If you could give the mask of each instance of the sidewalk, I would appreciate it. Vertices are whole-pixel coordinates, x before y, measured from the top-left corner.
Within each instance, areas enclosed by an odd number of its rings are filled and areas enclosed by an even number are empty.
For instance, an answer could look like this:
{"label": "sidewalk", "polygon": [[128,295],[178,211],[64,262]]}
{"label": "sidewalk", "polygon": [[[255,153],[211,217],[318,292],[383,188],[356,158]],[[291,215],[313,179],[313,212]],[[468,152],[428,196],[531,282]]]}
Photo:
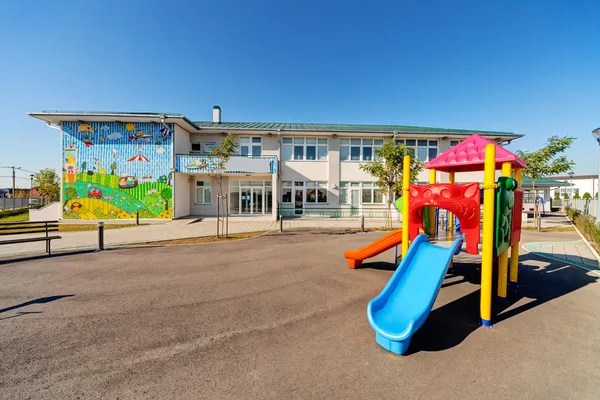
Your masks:
{"label": "sidewalk", "polygon": [[[600,266],[598,261],[582,239],[577,241],[535,242],[527,243],[523,245],[524,249],[535,254],[552,260],[561,261],[565,261],[569,263],[580,267],[590,271],[600,272]],[[569,235],[569,238],[574,237]]]}
{"label": "sidewalk", "polygon": [[[176,220],[165,223],[106,230],[104,232],[104,241],[105,247],[117,246],[127,244],[211,236],[216,235],[216,218],[208,218],[199,222],[189,219]],[[98,247],[98,231],[64,232],[57,233],[63,238],[52,242],[52,251],[83,249],[93,249]],[[328,220],[294,219],[292,220],[284,220],[284,230],[304,228],[360,228],[361,219],[332,219]],[[238,233],[268,231],[276,231],[280,229],[280,221],[254,218],[232,218],[229,222],[229,233],[233,234]],[[0,257],[20,255],[45,252],[45,242],[35,242],[0,246]],[[365,228],[380,228],[384,226],[384,219],[365,219]],[[11,239],[40,236],[38,234],[11,235]],[[395,221],[394,228],[400,228],[400,223]]]}

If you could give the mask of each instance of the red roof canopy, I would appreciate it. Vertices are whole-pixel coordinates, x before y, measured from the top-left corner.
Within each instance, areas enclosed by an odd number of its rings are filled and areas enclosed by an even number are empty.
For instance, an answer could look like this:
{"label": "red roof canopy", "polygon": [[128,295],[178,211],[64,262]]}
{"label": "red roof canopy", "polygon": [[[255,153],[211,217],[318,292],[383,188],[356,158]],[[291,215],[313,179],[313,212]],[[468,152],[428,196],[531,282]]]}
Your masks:
{"label": "red roof canopy", "polygon": [[484,156],[486,144],[494,144],[496,148],[496,169],[501,169],[502,163],[507,162],[511,162],[514,168],[527,168],[527,164],[520,158],[516,155],[497,144],[490,141],[476,134],[475,134],[441,154],[426,164],[425,168],[438,170],[444,172],[463,172],[484,171]]}

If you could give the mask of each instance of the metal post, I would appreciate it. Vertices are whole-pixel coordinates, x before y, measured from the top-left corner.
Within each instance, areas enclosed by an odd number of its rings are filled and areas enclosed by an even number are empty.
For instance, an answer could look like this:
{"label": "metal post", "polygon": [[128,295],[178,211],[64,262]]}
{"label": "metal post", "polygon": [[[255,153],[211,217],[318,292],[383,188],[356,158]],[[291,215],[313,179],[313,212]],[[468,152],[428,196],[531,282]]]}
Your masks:
{"label": "metal post", "polygon": [[[596,201],[596,223],[600,222],[600,146],[599,147],[599,154],[598,159],[599,163],[598,167],[598,171],[597,188],[596,193],[598,198]],[[599,144],[600,145],[600,141]]]}
{"label": "metal post", "polygon": [[218,195],[217,204],[217,224],[216,235],[217,239],[219,236],[220,238],[219,233],[220,213],[220,207],[221,197],[222,196]]}
{"label": "metal post", "polygon": [[364,215],[361,215],[361,231],[364,232],[365,232],[364,223]]}
{"label": "metal post", "polygon": [[136,211],[136,225],[139,225],[139,211]]}
{"label": "metal post", "polygon": [[280,232],[283,233],[283,217],[280,213],[279,217],[280,223]]}
{"label": "metal post", "polygon": [[104,250],[104,222],[100,221],[99,223],[98,221],[98,236],[99,250]]}
{"label": "metal post", "polygon": [[228,198],[227,193],[224,197],[224,205],[225,223],[225,237],[228,238],[228,215],[229,217],[228,210],[229,210],[228,203]]}

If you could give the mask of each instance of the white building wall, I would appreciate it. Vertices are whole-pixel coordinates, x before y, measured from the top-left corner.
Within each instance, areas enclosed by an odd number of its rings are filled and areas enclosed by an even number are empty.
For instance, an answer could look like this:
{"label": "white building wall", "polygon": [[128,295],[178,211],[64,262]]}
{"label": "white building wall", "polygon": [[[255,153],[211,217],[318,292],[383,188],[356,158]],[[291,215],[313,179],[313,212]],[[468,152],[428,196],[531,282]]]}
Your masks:
{"label": "white building wall", "polygon": [[174,218],[179,218],[190,215],[191,211],[190,206],[190,190],[189,175],[181,173],[174,173],[174,179],[175,195],[173,199],[174,211]]}

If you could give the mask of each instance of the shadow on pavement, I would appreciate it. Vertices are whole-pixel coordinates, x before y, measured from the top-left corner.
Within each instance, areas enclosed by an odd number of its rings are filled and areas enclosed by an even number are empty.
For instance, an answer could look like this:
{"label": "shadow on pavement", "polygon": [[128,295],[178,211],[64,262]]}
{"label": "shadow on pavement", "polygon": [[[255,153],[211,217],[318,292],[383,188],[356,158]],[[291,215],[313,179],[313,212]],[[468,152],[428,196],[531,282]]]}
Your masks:
{"label": "shadow on pavement", "polygon": [[[593,275],[584,269],[570,265],[566,262],[553,261],[528,253],[520,256],[519,277],[519,289],[508,293],[510,304],[493,303],[492,318],[493,324],[497,324],[597,281],[599,277]],[[442,351],[458,345],[480,326],[479,320],[480,290],[478,289],[432,311],[422,327],[413,336],[408,355],[421,351]],[[452,274],[446,277],[463,276],[464,279],[456,282],[445,283],[446,287],[465,282],[480,284],[480,265],[471,263],[456,263]],[[521,300],[525,298],[533,300],[521,305],[513,306]],[[496,293],[496,284],[492,293]]]}
{"label": "shadow on pavement", "polygon": [[12,306],[6,308],[0,309],[0,313],[4,313],[10,311],[20,308],[35,304],[42,304],[47,303],[68,297],[72,297],[75,295],[61,295],[44,297],[36,299],[26,302]]}
{"label": "shadow on pavement", "polygon": [[61,250],[54,252],[50,255],[46,253],[39,253],[24,255],[12,256],[4,257],[0,259],[0,265],[17,263],[30,261],[42,259],[54,258],[74,255],[90,253],[98,251],[95,249],[86,249],[84,250]]}
{"label": "shadow on pavement", "polygon": [[359,268],[364,269],[372,269],[377,270],[394,271],[397,269],[397,265],[393,263],[389,262],[385,262],[379,261],[377,262],[368,262],[364,264]]}

